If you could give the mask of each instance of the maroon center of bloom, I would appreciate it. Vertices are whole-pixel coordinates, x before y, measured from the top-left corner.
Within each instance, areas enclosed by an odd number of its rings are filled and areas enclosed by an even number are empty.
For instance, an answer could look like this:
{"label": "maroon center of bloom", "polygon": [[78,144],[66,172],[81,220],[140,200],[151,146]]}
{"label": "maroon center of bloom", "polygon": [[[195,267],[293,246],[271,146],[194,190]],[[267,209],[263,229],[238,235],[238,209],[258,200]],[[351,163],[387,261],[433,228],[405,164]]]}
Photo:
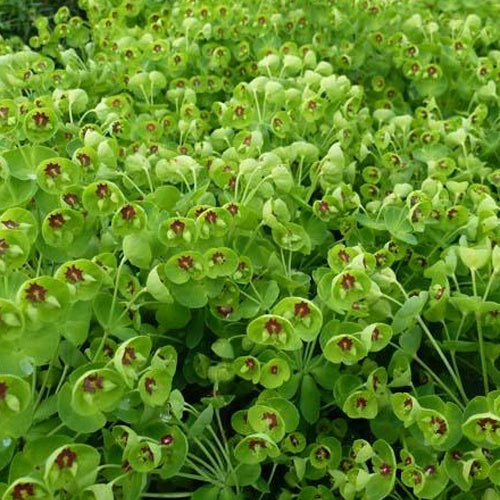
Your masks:
{"label": "maroon center of bloom", "polygon": [[210,224],[215,224],[217,221],[217,215],[214,211],[210,210],[205,214],[205,221]]}
{"label": "maroon center of bloom", "polygon": [[386,476],[390,474],[392,470],[389,464],[385,463],[383,463],[380,467],[379,471],[382,476]]}
{"label": "maroon center of bloom", "polygon": [[7,107],[0,107],[0,117],[3,119],[7,119],[9,114],[9,108]]}
{"label": "maroon center of bloom", "polygon": [[319,205],[319,210],[323,213],[324,213],[328,212],[329,208],[329,203],[323,200],[322,200]]}
{"label": "maroon center of bloom", "polygon": [[68,205],[73,207],[74,206],[79,204],[79,199],[77,195],[73,193],[67,193],[63,195],[63,201]]}
{"label": "maroon center of bloom", "polygon": [[7,391],[7,384],[4,382],[0,382],[0,400],[3,401],[5,400]]}
{"label": "maroon center of bloom", "polygon": [[102,389],[103,387],[103,377],[99,376],[96,374],[92,374],[84,378],[83,385],[83,391],[86,392],[91,393],[95,393],[98,389]]}
{"label": "maroon center of bloom", "polygon": [[126,472],[128,472],[132,470],[132,466],[130,464],[128,460],[127,460],[122,464],[121,468]]}
{"label": "maroon center of bloom", "polygon": [[43,112],[38,112],[34,114],[33,119],[34,122],[37,127],[46,127],[49,121],[49,117]]}
{"label": "maroon center of bloom", "polygon": [[109,194],[109,187],[107,184],[101,183],[99,184],[98,184],[95,192],[96,196],[100,199],[102,199],[108,196]]}
{"label": "maroon center of bloom", "polygon": [[185,223],[179,220],[175,220],[170,225],[170,229],[176,234],[182,234],[185,228]]}
{"label": "maroon center of bloom", "polygon": [[44,173],[48,176],[52,178],[54,178],[59,175],[61,174],[61,168],[59,164],[50,162],[52,163],[48,163],[44,169]]}
{"label": "maroon center of bloom", "polygon": [[194,260],[191,256],[185,255],[187,256],[181,256],[177,261],[179,267],[183,270],[187,271],[191,269],[194,265]]}
{"label": "maroon center of bloom", "polygon": [[280,128],[283,123],[281,119],[277,118],[276,117],[273,121],[273,126],[276,128]]}
{"label": "maroon center of bloom", "polygon": [[376,341],[379,340],[380,336],[380,330],[378,328],[374,328],[374,330],[372,332],[371,339],[372,341]]}
{"label": "maroon center of bloom", "polygon": [[262,420],[268,421],[267,422],[270,430],[274,429],[274,428],[278,427],[278,423],[276,414],[269,412],[265,412],[262,416]]}
{"label": "maroon center of bloom", "polygon": [[161,437],[160,441],[162,445],[169,445],[173,443],[174,442],[174,438],[172,435],[168,434]]}
{"label": "maroon center of bloom", "polygon": [[8,229],[14,229],[18,227],[19,227],[20,224],[15,221],[11,220],[5,220],[7,221],[2,221],[2,224]]}
{"label": "maroon center of bloom", "polygon": [[78,268],[74,265],[71,265],[66,269],[65,274],[66,279],[71,283],[74,284],[80,281],[84,281],[83,274],[82,270]]}
{"label": "maroon center of bloom", "polygon": [[232,203],[227,206],[227,210],[234,216],[238,214],[239,212],[239,208],[236,204]]}
{"label": "maroon center of bloom", "polygon": [[317,102],[313,100],[310,100],[307,105],[309,110],[314,111],[317,107]]}
{"label": "maroon center of bloom", "polygon": [[295,304],[294,307],[294,312],[295,316],[297,316],[303,318],[307,317],[310,313],[311,311],[307,303],[303,301],[300,302]]}
{"label": "maroon center of bloom", "polygon": [[60,229],[65,224],[65,220],[63,215],[61,213],[57,213],[50,216],[48,220],[49,222],[49,226],[53,229]]}
{"label": "maroon center of bloom", "polygon": [[5,252],[9,247],[10,246],[5,239],[0,239],[0,256],[5,254]]}
{"label": "maroon center of bloom", "polygon": [[141,448],[142,457],[144,461],[152,462],[154,458],[153,452],[149,446],[145,446]]}
{"label": "maroon center of bloom", "polygon": [[125,365],[131,365],[133,361],[137,359],[136,352],[135,354],[135,349],[132,347],[126,347],[123,354],[122,359],[122,364]]}
{"label": "maroon center of bloom", "polygon": [[478,420],[478,424],[480,427],[482,431],[487,431],[487,430],[495,432],[499,427],[499,422],[495,419],[489,417],[485,417]]}
{"label": "maroon center of bloom", "polygon": [[226,305],[221,305],[223,306],[218,306],[216,310],[219,315],[226,318],[230,315],[232,314],[233,310],[234,310],[232,306]]}
{"label": "maroon center of bloom", "polygon": [[426,475],[433,475],[436,471],[436,467],[433,465],[429,465],[424,468]]}
{"label": "maroon center of bloom", "polygon": [[266,322],[265,327],[265,328],[270,335],[274,334],[278,335],[282,330],[282,326],[275,318],[271,318]]}
{"label": "maroon center of bloom", "polygon": [[65,448],[58,454],[55,461],[59,469],[71,468],[78,455],[69,448]]}
{"label": "maroon center of bloom", "polygon": [[348,273],[347,273],[342,276],[341,283],[341,285],[344,290],[349,290],[353,288],[355,284],[356,280],[356,278],[352,275]]}
{"label": "maroon center of bloom", "polygon": [[463,454],[462,452],[458,450],[453,450],[451,454],[452,459],[456,461],[460,460],[462,458]]}
{"label": "maroon center of bloom", "polygon": [[241,117],[243,116],[245,112],[245,108],[242,106],[238,106],[235,108],[235,112],[236,116]]}
{"label": "maroon center of bloom", "polygon": [[348,253],[344,250],[340,250],[337,255],[342,261],[346,263],[349,262],[350,258]]}
{"label": "maroon center of bloom", "polygon": [[245,362],[245,366],[250,369],[253,369],[255,366],[256,365],[254,359],[250,358],[248,358]]}
{"label": "maroon center of bloom", "polygon": [[121,208],[120,213],[123,220],[131,220],[135,217],[136,213],[136,212],[135,208],[131,205],[125,205],[125,206]]}
{"label": "maroon center of bloom", "polygon": [[431,418],[431,424],[433,427],[435,433],[440,435],[444,435],[445,434],[447,430],[447,426],[445,420],[439,417],[433,416]]}
{"label": "maroon center of bloom", "polygon": [[33,303],[37,303],[44,302],[47,291],[47,289],[40,285],[36,283],[32,283],[25,291],[27,300]]}
{"label": "maroon center of bloom", "polygon": [[146,377],[144,384],[145,389],[147,393],[151,395],[155,389],[156,385],[156,380],[152,377]]}
{"label": "maroon center of bloom", "polygon": [[407,398],[404,402],[404,407],[407,408],[413,408],[413,402],[411,398]]}
{"label": "maroon center of bloom", "polygon": [[274,365],[273,365],[270,370],[271,374],[276,375],[278,372],[278,366]]}
{"label": "maroon center of bloom", "polygon": [[218,251],[213,254],[211,259],[214,264],[223,264],[225,261],[226,260],[224,254],[221,252]]}
{"label": "maroon center of bloom", "polygon": [[33,483],[18,483],[14,488],[12,495],[12,500],[24,500],[29,497],[33,497],[35,494],[35,489]]}
{"label": "maroon center of bloom", "polygon": [[337,343],[337,344],[343,352],[344,351],[349,351],[352,349],[353,345],[353,340],[346,336],[343,336]]}
{"label": "maroon center of bloom", "polygon": [[315,455],[316,459],[321,461],[324,460],[328,460],[330,457],[330,452],[324,447],[319,447],[315,453]]}
{"label": "maroon center of bloom", "polygon": [[91,164],[91,160],[90,156],[84,153],[81,153],[77,155],[77,159],[78,159],[82,167],[87,167]]}
{"label": "maroon center of bloom", "polygon": [[260,439],[252,439],[248,441],[248,446],[250,450],[254,451],[259,448],[266,448],[266,443],[264,440]]}
{"label": "maroon center of bloom", "polygon": [[356,400],[356,407],[359,408],[364,409],[367,405],[368,401],[363,397],[358,397]]}

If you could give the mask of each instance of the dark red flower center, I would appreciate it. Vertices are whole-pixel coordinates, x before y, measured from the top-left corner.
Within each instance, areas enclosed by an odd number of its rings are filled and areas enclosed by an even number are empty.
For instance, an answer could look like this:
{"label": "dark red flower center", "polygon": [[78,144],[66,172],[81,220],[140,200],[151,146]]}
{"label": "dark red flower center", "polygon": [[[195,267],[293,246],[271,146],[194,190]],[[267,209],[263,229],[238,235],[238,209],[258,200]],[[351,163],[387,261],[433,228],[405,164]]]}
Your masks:
{"label": "dark red flower center", "polygon": [[55,461],[59,469],[71,468],[78,455],[69,448],[64,448],[57,456]]}
{"label": "dark red flower center", "polygon": [[391,473],[392,469],[390,465],[386,463],[384,463],[380,466],[379,470],[381,475],[383,476],[387,476]]}
{"label": "dark red flower center", "polygon": [[352,349],[353,345],[353,340],[347,336],[343,336],[337,343],[337,344],[343,352],[344,351],[349,351]]}
{"label": "dark red flower center", "polygon": [[135,354],[135,350],[133,347],[127,346],[129,347],[126,347],[122,356],[122,364],[125,365],[131,365],[133,361],[137,359],[136,352]]}
{"label": "dark red flower center", "polygon": [[95,192],[96,196],[100,199],[102,199],[108,196],[109,194],[109,187],[108,185],[104,183],[99,183],[101,184],[98,184]]}
{"label": "dark red flower center", "polygon": [[146,377],[144,384],[144,387],[147,393],[151,395],[155,389],[156,387],[156,380],[152,377]]}
{"label": "dark red flower center", "polygon": [[173,443],[174,441],[174,437],[170,434],[168,434],[161,437],[160,441],[162,445],[169,445]]}
{"label": "dark red flower center", "polygon": [[226,318],[232,314],[233,310],[234,310],[232,306],[228,305],[221,305],[216,308],[218,314],[223,317]]}
{"label": "dark red flower center", "polygon": [[102,389],[103,388],[103,384],[104,378],[96,374],[92,374],[84,378],[83,385],[83,391],[86,392],[91,393],[95,393],[98,389]]}
{"label": "dark red flower center", "polygon": [[275,318],[271,318],[266,322],[265,327],[265,328],[270,335],[274,334],[278,335],[282,330],[282,325]]}
{"label": "dark red flower center", "polygon": [[48,163],[44,169],[44,173],[49,177],[54,178],[62,173],[60,164],[50,162],[52,163]]}
{"label": "dark red flower center", "polygon": [[58,229],[62,228],[65,223],[65,221],[64,216],[60,213],[50,215],[48,220],[49,222],[49,226],[53,229]]}
{"label": "dark red flower center", "polygon": [[15,486],[12,493],[12,500],[24,500],[35,495],[35,489],[33,483],[20,483]]}
{"label": "dark red flower center", "polygon": [[305,301],[297,302],[294,306],[294,312],[295,316],[297,316],[303,318],[307,317],[310,313],[311,311],[308,305]]}
{"label": "dark red flower center", "polygon": [[11,220],[5,220],[7,221],[2,221],[2,224],[8,229],[14,229],[18,227],[19,227],[20,224],[15,221]]}
{"label": "dark red flower center", "polygon": [[268,423],[269,429],[270,430],[272,430],[278,427],[278,423],[276,414],[269,412],[264,412],[262,416],[262,420],[264,420]]}
{"label": "dark red flower center", "polygon": [[341,285],[344,290],[349,290],[353,288],[356,282],[356,278],[352,275],[348,273],[347,273],[342,276],[341,281]]}
{"label": "dark red flower center", "polygon": [[170,229],[176,234],[182,234],[185,228],[185,223],[179,220],[175,220],[170,225]]}
{"label": "dark red flower center", "polygon": [[82,167],[87,167],[91,164],[91,160],[90,156],[84,153],[80,153],[76,155]]}
{"label": "dark red flower center", "polygon": [[0,256],[5,254],[5,252],[10,246],[5,239],[0,239]]}
{"label": "dark red flower center", "polygon": [[216,213],[214,211],[210,210],[205,214],[205,221],[210,224],[214,224],[216,223],[218,218]]}
{"label": "dark red flower center", "polygon": [[212,255],[211,259],[214,264],[222,264],[224,263],[226,259],[223,253],[219,251],[217,251]]}
{"label": "dark red flower center", "polygon": [[0,382],[0,400],[3,401],[5,400],[7,392],[7,384],[4,382]]}
{"label": "dark red flower center", "polygon": [[359,408],[364,409],[367,405],[368,401],[363,397],[358,397],[356,400],[356,407]]}
{"label": "dark red flower center", "polygon": [[66,279],[71,283],[74,284],[81,281],[84,281],[83,274],[82,270],[78,268],[74,265],[71,265],[66,269],[65,274]]}
{"label": "dark red flower center", "polygon": [[194,265],[194,260],[191,256],[187,255],[183,256],[181,256],[177,261],[179,268],[186,271],[190,270]]}
{"label": "dark red flower center", "polygon": [[135,208],[131,205],[125,205],[125,206],[121,208],[120,213],[123,220],[131,220],[136,216],[136,212]]}
{"label": "dark red flower center", "polygon": [[38,112],[33,115],[33,122],[34,120],[36,126],[39,127],[46,127],[49,121],[49,117],[43,112]]}
{"label": "dark red flower center", "polygon": [[245,108],[244,107],[240,105],[235,108],[235,112],[236,116],[241,117],[243,116],[245,112]]}
{"label": "dark red flower center", "polygon": [[25,291],[26,297],[27,300],[33,303],[37,303],[44,302],[47,291],[47,289],[40,285],[36,283],[32,283]]}

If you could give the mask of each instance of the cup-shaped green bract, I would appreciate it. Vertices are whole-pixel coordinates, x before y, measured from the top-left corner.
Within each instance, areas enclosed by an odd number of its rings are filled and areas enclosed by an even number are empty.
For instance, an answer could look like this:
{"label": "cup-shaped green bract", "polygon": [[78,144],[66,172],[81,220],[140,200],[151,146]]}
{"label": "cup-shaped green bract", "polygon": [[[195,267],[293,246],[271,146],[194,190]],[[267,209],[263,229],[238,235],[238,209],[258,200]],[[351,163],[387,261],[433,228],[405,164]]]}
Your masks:
{"label": "cup-shaped green bract", "polygon": [[232,249],[224,247],[218,247],[208,250],[204,255],[206,273],[208,277],[213,279],[226,276],[230,276],[234,274],[238,268],[239,260],[238,255]]}
{"label": "cup-shaped green bract", "polygon": [[310,446],[308,455],[311,466],[316,469],[335,468],[338,466],[342,457],[342,450],[340,441],[333,437],[321,437],[318,442]]}
{"label": "cup-shaped green bract", "polygon": [[288,400],[282,397],[278,397],[274,391],[263,391],[259,397],[257,402],[271,407],[277,410],[280,414],[283,420],[285,427],[285,431],[288,433],[295,431],[298,427],[300,422],[300,415],[298,410],[294,404]]}
{"label": "cup-shaped green bract", "polygon": [[200,280],[204,278],[206,274],[206,264],[202,254],[195,251],[184,251],[176,254],[168,259],[163,269],[165,275],[173,284],[181,285],[191,280]]}
{"label": "cup-shaped green bract", "polygon": [[240,410],[235,412],[231,416],[231,425],[234,430],[239,434],[244,436],[249,435],[255,432],[251,426],[248,420],[248,410]]}
{"label": "cup-shaped green bract", "polygon": [[160,469],[157,471],[162,479],[166,479],[175,476],[183,466],[187,456],[188,450],[188,440],[182,431],[176,425],[168,425],[162,422],[155,422],[147,427],[147,435],[151,438],[155,439],[157,444],[159,444],[161,449],[161,454]]}
{"label": "cup-shaped green bract", "polygon": [[22,334],[24,330],[25,320],[23,314],[17,305],[11,301],[0,298],[0,339],[7,340],[13,340],[19,338]]}
{"label": "cup-shaped green bract", "polygon": [[30,241],[23,231],[17,230],[2,229],[2,225],[0,225],[0,274],[20,268],[26,261],[29,255],[30,249]]}
{"label": "cup-shaped green bract", "polygon": [[281,448],[282,446],[283,451],[290,453],[295,454],[301,453],[305,448],[307,444],[306,437],[301,433],[296,431],[287,435],[281,443]]}
{"label": "cup-shaped green bract", "polygon": [[343,405],[342,410],[351,418],[361,418],[372,419],[376,417],[378,413],[378,405],[376,397],[371,391],[361,390],[353,393],[348,396]]}
{"label": "cup-shaped green bract", "polygon": [[59,125],[57,116],[53,109],[46,107],[42,107],[40,108],[34,108],[25,115],[24,124],[24,131],[28,140],[33,143],[42,143],[47,141],[53,137],[57,131]]}
{"label": "cup-shaped green bract", "polygon": [[71,186],[77,185],[80,177],[80,171],[78,166],[69,159],[62,157],[55,157],[44,160],[38,165],[36,173],[37,177],[37,182],[42,190],[50,194],[57,194],[61,193]]}
{"label": "cup-shaped green bract", "polygon": [[77,494],[82,489],[94,484],[98,472],[97,467],[100,461],[100,455],[98,451],[91,446],[84,444],[77,443],[63,446],[55,450],[47,459],[45,463],[44,479],[49,486],[54,490],[62,489],[69,493]]}
{"label": "cup-shaped green bract", "polygon": [[215,208],[208,208],[198,215],[196,221],[196,225],[200,239],[207,239],[223,237],[229,229],[232,223],[230,214],[225,209],[213,207]]}
{"label": "cup-shaped green bract", "polygon": [[403,470],[401,478],[403,483],[407,486],[412,488],[415,495],[420,498],[436,498],[445,488],[448,482],[448,478],[444,466],[430,461],[423,466],[411,466]]}
{"label": "cup-shaped green bract", "polygon": [[185,247],[195,243],[197,236],[197,231],[194,219],[183,217],[175,217],[164,220],[159,227],[158,236],[159,240],[166,246],[178,246]]}
{"label": "cup-shaped green bract", "polygon": [[118,373],[120,373],[129,386],[132,387],[141,369],[146,365],[150,352],[152,344],[151,338],[148,336],[136,336],[120,344],[113,358],[113,364]]}
{"label": "cup-shaped green bract", "polygon": [[388,345],[392,338],[392,329],[389,325],[382,323],[375,323],[364,328],[360,335],[366,345],[368,345],[370,352],[377,352],[382,350]]}
{"label": "cup-shaped green bract", "polygon": [[419,412],[420,406],[416,398],[405,392],[391,394],[391,403],[393,411],[397,418],[403,422],[405,427],[408,427],[414,423]]}
{"label": "cup-shaped green bract", "polygon": [[49,500],[53,498],[53,495],[48,490],[47,486],[42,481],[28,477],[19,477],[12,483],[8,487],[3,494],[2,500],[14,500],[28,498],[32,497],[41,500]]}
{"label": "cup-shaped green bract", "polygon": [[55,273],[55,278],[67,284],[71,294],[74,299],[83,301],[92,300],[98,293],[104,278],[104,272],[97,264],[87,259],[77,259],[79,260],[69,261],[63,264]]}
{"label": "cup-shaped green bract", "polygon": [[291,371],[289,364],[284,358],[273,358],[265,363],[261,368],[260,378],[259,383],[268,389],[274,389],[281,386],[290,379]]}
{"label": "cup-shaped green bract", "polygon": [[18,207],[11,207],[3,212],[0,216],[0,229],[3,229],[23,232],[27,237],[31,245],[36,241],[38,234],[38,226],[35,218],[32,213],[25,209]]}
{"label": "cup-shaped green bract", "polygon": [[56,247],[70,247],[78,235],[82,232],[84,219],[81,213],[75,210],[65,208],[57,209],[49,213],[42,222],[42,235],[47,244]]}
{"label": "cup-shaped green bract", "polygon": [[254,384],[258,383],[260,378],[261,367],[260,363],[258,359],[252,356],[240,356],[233,361],[233,369],[235,374],[246,380],[250,380]]}
{"label": "cup-shaped green bract", "polygon": [[255,343],[268,346],[273,346],[278,349],[287,350],[295,350],[300,347],[301,341],[293,327],[290,321],[283,317],[275,314],[266,314],[255,319],[250,322],[247,327],[247,335]]}
{"label": "cup-shaped green bract", "polygon": [[172,378],[174,377],[176,371],[177,365],[178,356],[176,351],[174,347],[170,345],[166,345],[158,349],[157,349],[153,355],[151,362],[151,368],[163,370]]}
{"label": "cup-shaped green bract", "polygon": [[366,344],[361,340],[360,335],[348,333],[341,333],[330,338],[322,347],[325,358],[329,361],[336,364],[342,363],[348,365],[352,365],[356,363],[367,355],[368,351]]}
{"label": "cup-shaped green bract", "polygon": [[371,281],[367,274],[359,270],[353,269],[351,270],[347,270],[337,275],[332,283],[332,296],[338,303],[340,307],[345,308],[351,307],[353,303],[367,297],[372,285]]}
{"label": "cup-shaped green bract", "polygon": [[364,439],[358,439],[353,442],[353,444],[351,448],[351,452],[356,463],[364,463],[370,459],[371,459],[374,453],[373,449],[369,442]]}
{"label": "cup-shaped green bract", "polygon": [[373,472],[365,486],[365,498],[373,500],[387,497],[393,489],[396,479],[396,461],[393,449],[386,441],[380,439],[374,442],[373,447],[374,455],[372,459]]}
{"label": "cup-shaped green bract", "polygon": [[18,108],[16,104],[13,100],[9,99],[0,99],[0,134],[6,134],[14,130],[18,123]]}
{"label": "cup-shaped green bract", "polygon": [[168,283],[164,272],[165,264],[160,264],[151,269],[148,275],[146,282],[146,289],[150,295],[151,294],[154,299],[160,303],[172,304],[174,301],[167,284]]}
{"label": "cup-shaped green bract", "polygon": [[6,375],[0,375],[0,415],[7,420],[26,410],[31,401],[31,394],[29,384],[17,376],[4,374]]}
{"label": "cup-shaped green bract", "polygon": [[346,246],[342,244],[337,244],[329,250],[327,258],[330,268],[337,273],[341,272],[352,263],[353,259],[359,254],[359,250],[355,248]]}
{"label": "cup-shaped green bract", "polygon": [[141,377],[138,384],[139,393],[143,402],[149,406],[163,406],[166,402],[170,394],[171,386],[171,377],[166,369],[148,369]]}
{"label": "cup-shaped green bract", "polygon": [[41,276],[41,277],[28,280],[23,283],[18,292],[17,299],[26,317],[33,323],[44,322],[51,322],[56,321],[63,314],[70,302],[70,293],[66,284],[54,278],[47,276]]}
{"label": "cup-shaped green bract", "polygon": [[276,442],[281,441],[285,435],[285,424],[279,412],[275,409],[269,406],[258,404],[251,407],[248,411],[248,421],[254,432],[263,433],[267,435]]}
{"label": "cup-shaped green bract", "polygon": [[245,284],[250,282],[252,278],[253,274],[253,266],[251,261],[248,257],[240,256],[237,268],[232,277],[235,282],[239,284]]}
{"label": "cup-shaped green bract", "polygon": [[123,458],[124,462],[128,462],[132,470],[142,473],[150,472],[160,466],[162,458],[162,449],[161,445],[146,440],[142,440],[126,448]]}
{"label": "cup-shaped green bract", "polygon": [[146,227],[147,221],[147,217],[143,208],[136,203],[127,203],[118,209],[118,210],[114,215],[112,219],[112,229],[113,233],[119,236],[124,236],[140,232]]}
{"label": "cup-shaped green bract", "polygon": [[94,369],[83,373],[76,381],[72,389],[71,398],[71,406],[75,412],[81,415],[93,415],[102,412],[109,412],[116,408],[124,394],[125,383],[122,377],[116,371],[109,369]]}
{"label": "cup-shaped green bract", "polygon": [[237,460],[246,464],[254,464],[262,462],[268,458],[277,458],[280,454],[280,450],[276,444],[267,434],[261,433],[256,433],[245,437],[237,444],[234,450],[234,454]]}
{"label": "cup-shaped green bract", "polygon": [[110,215],[117,211],[124,202],[124,197],[121,191],[117,185],[107,180],[101,180],[92,183],[85,187],[82,196],[82,202],[85,209],[92,215],[103,216]]}
{"label": "cup-shaped green bract", "polygon": [[285,318],[289,321],[300,338],[304,341],[311,341],[315,339],[321,329],[322,323],[322,315],[321,311],[315,304],[308,300],[298,297],[288,297],[283,299],[273,307],[273,313],[277,315]]}

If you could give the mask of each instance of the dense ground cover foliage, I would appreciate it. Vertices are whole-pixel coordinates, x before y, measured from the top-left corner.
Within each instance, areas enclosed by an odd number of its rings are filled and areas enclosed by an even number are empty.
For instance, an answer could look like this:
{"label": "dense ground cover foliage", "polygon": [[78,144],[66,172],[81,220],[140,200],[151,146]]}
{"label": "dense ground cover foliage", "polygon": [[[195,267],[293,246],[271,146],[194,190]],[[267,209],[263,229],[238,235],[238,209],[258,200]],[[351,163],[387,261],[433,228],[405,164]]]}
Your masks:
{"label": "dense ground cover foliage", "polygon": [[500,485],[500,394],[499,390],[500,260],[498,213],[500,123],[498,114],[500,75],[500,6],[496,1],[456,0],[412,1],[384,0],[153,1],[79,0],[85,20],[62,8],[51,18],[38,17],[28,46],[0,38],[0,496],[2,500],[65,498],[95,499],[180,498],[380,499],[385,498],[497,499]]}

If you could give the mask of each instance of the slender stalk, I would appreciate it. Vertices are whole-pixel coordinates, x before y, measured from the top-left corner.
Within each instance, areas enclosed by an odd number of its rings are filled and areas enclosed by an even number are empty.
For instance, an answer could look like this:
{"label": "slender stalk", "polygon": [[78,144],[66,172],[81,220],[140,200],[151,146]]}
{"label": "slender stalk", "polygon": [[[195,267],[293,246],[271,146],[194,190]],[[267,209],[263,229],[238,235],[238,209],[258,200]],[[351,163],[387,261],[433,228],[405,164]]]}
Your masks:
{"label": "slender stalk", "polygon": [[[489,394],[489,388],[487,368],[483,334],[481,322],[481,316],[479,312],[475,312],[475,316],[477,328],[479,346],[479,350],[481,363],[481,367],[483,382],[483,386],[485,395]],[[471,268],[472,285],[473,293],[476,298],[478,295],[477,291],[476,276],[475,270]]]}

